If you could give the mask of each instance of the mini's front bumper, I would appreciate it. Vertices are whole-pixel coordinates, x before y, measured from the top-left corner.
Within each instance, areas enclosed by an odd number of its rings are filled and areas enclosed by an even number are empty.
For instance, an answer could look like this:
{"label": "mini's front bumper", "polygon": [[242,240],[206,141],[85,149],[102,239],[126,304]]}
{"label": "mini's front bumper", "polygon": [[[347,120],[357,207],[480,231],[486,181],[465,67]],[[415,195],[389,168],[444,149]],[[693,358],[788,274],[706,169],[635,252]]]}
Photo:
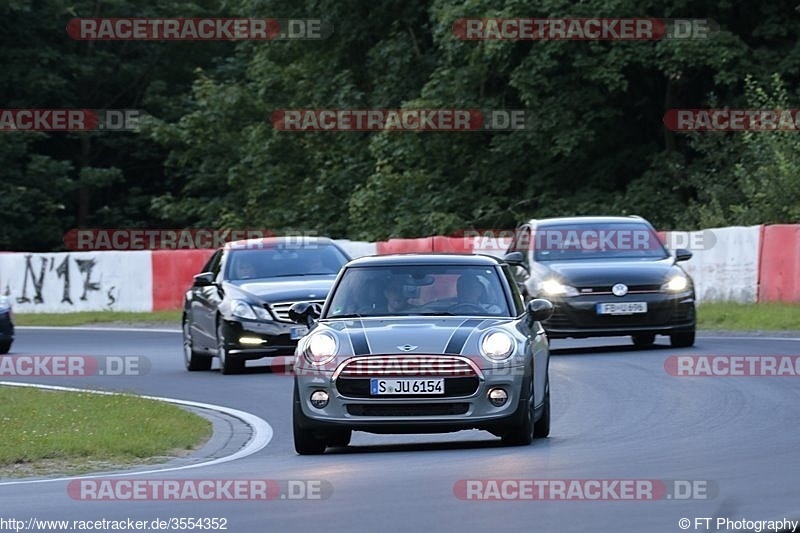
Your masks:
{"label": "mini's front bumper", "polygon": [[[342,394],[332,372],[320,372],[315,375],[295,375],[301,410],[308,420],[302,421],[312,429],[327,429],[346,428],[377,433],[407,433],[446,432],[467,429],[482,429],[499,431],[512,420],[518,407],[525,373],[525,366],[511,366],[500,368],[482,369],[473,392],[463,395],[398,397],[365,395],[357,396]],[[494,388],[501,388],[506,391],[507,401],[501,406],[493,406],[488,399],[488,391]],[[312,406],[310,399],[313,392],[322,390],[329,394],[329,402],[323,409]],[[426,379],[431,376],[406,376],[401,377]],[[460,379],[445,376],[445,389],[448,379]]]}

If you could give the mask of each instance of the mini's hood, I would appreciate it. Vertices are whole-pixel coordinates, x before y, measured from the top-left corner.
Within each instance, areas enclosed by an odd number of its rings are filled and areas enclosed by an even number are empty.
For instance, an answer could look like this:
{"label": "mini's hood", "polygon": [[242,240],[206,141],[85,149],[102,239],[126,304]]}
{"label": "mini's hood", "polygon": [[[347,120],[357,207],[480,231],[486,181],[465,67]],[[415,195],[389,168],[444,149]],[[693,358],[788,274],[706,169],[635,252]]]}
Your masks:
{"label": "mini's hood", "polygon": [[506,318],[500,319],[489,317],[426,317],[402,317],[323,321],[319,324],[339,332],[342,340],[349,339],[352,355],[383,354],[460,354],[470,337],[477,335],[491,327],[510,323],[513,319]]}

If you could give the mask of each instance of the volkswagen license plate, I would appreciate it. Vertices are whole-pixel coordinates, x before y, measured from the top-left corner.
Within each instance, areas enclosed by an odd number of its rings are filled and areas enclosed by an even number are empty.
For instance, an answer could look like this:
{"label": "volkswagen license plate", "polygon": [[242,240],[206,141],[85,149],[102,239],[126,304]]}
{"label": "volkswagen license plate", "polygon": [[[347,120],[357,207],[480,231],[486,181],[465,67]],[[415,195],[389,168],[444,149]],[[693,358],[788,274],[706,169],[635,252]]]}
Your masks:
{"label": "volkswagen license plate", "polygon": [[647,302],[621,302],[619,303],[601,303],[597,304],[597,314],[603,314],[620,315],[642,313],[647,313]]}

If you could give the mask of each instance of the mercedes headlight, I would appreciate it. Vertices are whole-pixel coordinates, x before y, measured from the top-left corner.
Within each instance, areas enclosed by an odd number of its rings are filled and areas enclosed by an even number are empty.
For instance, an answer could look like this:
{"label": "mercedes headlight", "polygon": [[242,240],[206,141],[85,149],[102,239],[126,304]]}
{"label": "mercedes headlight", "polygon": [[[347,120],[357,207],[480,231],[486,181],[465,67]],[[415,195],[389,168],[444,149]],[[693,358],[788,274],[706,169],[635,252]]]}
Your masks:
{"label": "mercedes headlight", "polygon": [[508,333],[501,331],[493,331],[485,335],[480,344],[481,354],[492,361],[500,361],[508,358],[512,353],[515,345],[514,340]]}
{"label": "mercedes headlight", "polygon": [[262,320],[267,321],[272,319],[267,310],[262,307],[255,305],[251,305],[247,302],[242,300],[234,300],[231,305],[232,315],[241,318],[251,320]]}
{"label": "mercedes headlight", "polygon": [[547,296],[565,296],[569,297],[578,295],[578,290],[574,287],[564,284],[563,284],[555,279],[549,279],[540,283],[539,287],[541,292],[542,292]]}
{"label": "mercedes headlight", "polygon": [[338,349],[338,344],[336,338],[329,333],[323,332],[313,334],[307,338],[304,353],[307,360],[314,365],[323,365],[329,362],[336,356]]}
{"label": "mercedes headlight", "polygon": [[689,283],[687,277],[682,275],[676,275],[670,279],[661,286],[661,289],[666,291],[673,292],[678,292],[682,291],[687,288]]}

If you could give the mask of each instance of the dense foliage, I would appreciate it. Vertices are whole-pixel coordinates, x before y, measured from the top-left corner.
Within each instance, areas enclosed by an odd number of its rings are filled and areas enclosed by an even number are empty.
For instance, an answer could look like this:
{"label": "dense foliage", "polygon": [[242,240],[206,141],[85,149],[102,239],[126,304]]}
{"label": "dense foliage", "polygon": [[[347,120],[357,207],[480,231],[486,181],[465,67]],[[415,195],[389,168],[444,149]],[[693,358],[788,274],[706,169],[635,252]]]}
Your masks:
{"label": "dense foliage", "polygon": [[[800,222],[800,139],[795,132],[673,134],[664,127],[662,117],[669,108],[797,108],[800,67],[797,2],[710,0],[587,0],[578,4],[565,0],[463,0],[407,1],[139,0],[9,0],[0,4],[3,46],[0,61],[3,108],[136,108],[153,116],[138,133],[7,133],[0,135],[0,250],[55,250],[68,229],[78,227],[239,227],[318,232],[357,240],[448,233],[459,229],[512,227],[523,219],[564,214],[642,214],[662,229],[689,229],[719,225]],[[227,42],[88,42],[72,40],[63,28],[75,17],[252,16],[319,18],[332,22],[335,32],[325,41]],[[462,41],[453,36],[453,21],[464,16],[589,17],[708,17],[720,24],[721,32],[709,39],[644,42],[508,41]],[[537,117],[533,129],[513,132],[439,133],[360,132],[291,133],[274,130],[268,119],[274,110],[288,108],[403,108],[529,109]]]}

